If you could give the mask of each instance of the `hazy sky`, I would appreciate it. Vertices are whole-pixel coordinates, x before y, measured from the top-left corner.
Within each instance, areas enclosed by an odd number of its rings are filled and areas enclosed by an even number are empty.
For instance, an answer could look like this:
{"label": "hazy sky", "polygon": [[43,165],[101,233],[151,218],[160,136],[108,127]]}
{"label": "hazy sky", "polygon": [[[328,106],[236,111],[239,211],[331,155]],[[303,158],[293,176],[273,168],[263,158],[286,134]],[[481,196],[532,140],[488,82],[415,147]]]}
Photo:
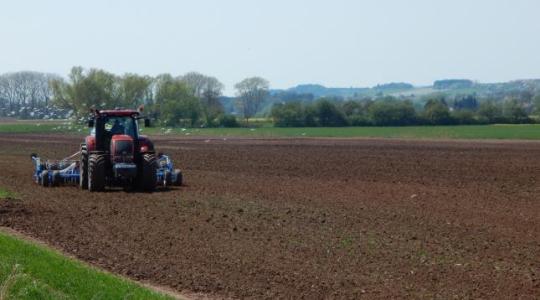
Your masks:
{"label": "hazy sky", "polygon": [[21,70],[47,71],[66,75],[73,65],[102,68],[116,73],[133,72],[152,75],[163,73],[182,74],[189,71],[197,71],[218,77],[227,87],[227,93],[232,93],[234,84],[245,77],[257,75],[267,78],[273,88],[285,88],[301,83],[318,83],[330,86],[369,86],[390,81],[406,81],[417,85],[430,84],[434,79],[451,78],[468,78],[486,82],[502,81],[524,78],[540,78],[540,1],[536,0],[382,0],[327,0],[270,0],[127,1],[84,1],[66,0],[50,1],[0,0],[0,73]]}

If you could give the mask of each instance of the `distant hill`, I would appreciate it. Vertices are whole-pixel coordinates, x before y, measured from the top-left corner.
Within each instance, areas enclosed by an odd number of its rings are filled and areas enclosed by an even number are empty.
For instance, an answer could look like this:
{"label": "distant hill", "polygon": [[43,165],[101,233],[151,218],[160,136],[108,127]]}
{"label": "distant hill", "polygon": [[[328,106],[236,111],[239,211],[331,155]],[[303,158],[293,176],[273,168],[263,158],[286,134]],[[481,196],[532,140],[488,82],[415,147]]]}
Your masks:
{"label": "distant hill", "polygon": [[473,87],[474,83],[472,80],[464,79],[447,79],[445,80],[438,80],[434,82],[433,87],[435,89],[458,89],[469,88]]}
{"label": "distant hill", "polygon": [[274,92],[283,92],[301,94],[312,94],[315,98],[326,97],[352,97],[356,95],[363,93],[370,88],[352,88],[354,87],[346,88],[329,88],[322,85],[314,84],[303,84],[295,87],[290,88],[286,90],[277,90]]}
{"label": "distant hill", "polygon": [[327,87],[317,84],[304,84],[284,90],[271,90],[272,94],[286,93],[303,94],[310,94],[317,98],[326,97],[349,98],[353,97],[372,96],[382,93],[386,93],[414,89],[414,85],[407,83],[389,83],[383,84],[370,88],[366,87],[351,87],[347,88],[343,87]]}
{"label": "distant hill", "polygon": [[[417,87],[409,83],[399,82],[380,84],[373,87],[328,87],[318,84],[302,84],[286,89],[276,89],[270,90],[270,94],[263,105],[261,112],[263,115],[268,113],[274,103],[280,103],[293,101],[310,102],[323,97],[332,98],[337,101],[351,99],[360,99],[368,97],[374,98],[388,96],[392,96],[404,99],[423,102],[431,95],[450,97],[462,97],[466,95],[474,95],[481,99],[503,100],[507,97],[517,97],[521,99],[531,99],[533,96],[540,95],[540,79],[535,79],[517,80],[499,83],[481,83],[467,79],[445,79],[435,81],[432,85],[427,86]],[[228,97],[222,97],[221,101],[226,111],[230,113],[235,113],[234,104],[234,98]]]}

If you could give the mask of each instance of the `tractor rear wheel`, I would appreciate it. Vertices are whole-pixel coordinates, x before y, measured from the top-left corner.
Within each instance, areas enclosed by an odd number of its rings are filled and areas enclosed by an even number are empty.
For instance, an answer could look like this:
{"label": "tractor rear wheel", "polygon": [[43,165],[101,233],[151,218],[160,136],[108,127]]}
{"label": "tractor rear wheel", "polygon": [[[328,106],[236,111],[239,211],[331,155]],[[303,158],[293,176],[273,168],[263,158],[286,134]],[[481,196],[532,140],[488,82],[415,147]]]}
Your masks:
{"label": "tractor rear wheel", "polygon": [[157,183],[157,162],[155,154],[144,154],[143,156],[142,167],[139,174],[140,187],[145,191],[150,192],[155,190]]}
{"label": "tractor rear wheel", "polygon": [[88,189],[88,156],[87,152],[83,150],[82,152],[81,150],[80,170],[80,176],[79,180],[81,190],[82,189]]}
{"label": "tractor rear wheel", "polygon": [[49,174],[48,170],[45,170],[40,173],[41,178],[41,183],[43,187],[49,187]]}
{"label": "tractor rear wheel", "polygon": [[91,154],[88,160],[88,190],[92,192],[103,191],[105,187],[106,180],[105,179],[106,174],[105,170],[106,166],[106,161],[107,155]]}

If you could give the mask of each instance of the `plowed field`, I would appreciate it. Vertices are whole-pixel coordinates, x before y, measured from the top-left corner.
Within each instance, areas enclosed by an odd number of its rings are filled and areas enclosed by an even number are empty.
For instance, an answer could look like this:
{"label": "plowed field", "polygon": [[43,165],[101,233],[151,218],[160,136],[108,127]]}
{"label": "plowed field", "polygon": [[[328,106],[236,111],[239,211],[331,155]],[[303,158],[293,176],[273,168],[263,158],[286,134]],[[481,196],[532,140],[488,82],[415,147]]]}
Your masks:
{"label": "plowed field", "polygon": [[46,158],[61,158],[76,152],[82,138],[76,136],[1,134],[0,139],[0,186],[19,194],[19,200],[0,200],[0,223],[46,242],[83,260],[131,278],[148,281],[182,291],[201,293],[218,298],[417,298],[517,298],[532,299],[540,297],[540,142],[508,142],[304,139],[196,139],[154,137],[158,150],[169,153],[184,173],[186,186],[150,193],[127,193],[118,189],[103,193],[90,193],[74,187],[42,188],[31,182],[32,164],[28,154],[35,152]]}

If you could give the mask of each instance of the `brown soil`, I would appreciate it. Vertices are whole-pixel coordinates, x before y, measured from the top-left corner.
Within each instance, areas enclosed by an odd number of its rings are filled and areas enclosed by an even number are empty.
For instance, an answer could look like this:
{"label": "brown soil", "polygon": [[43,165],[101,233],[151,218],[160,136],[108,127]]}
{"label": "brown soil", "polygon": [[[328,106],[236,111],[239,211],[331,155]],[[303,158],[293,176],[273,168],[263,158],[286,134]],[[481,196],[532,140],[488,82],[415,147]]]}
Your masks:
{"label": "brown soil", "polygon": [[157,137],[154,142],[163,151],[170,154],[184,171],[186,186],[152,193],[128,193],[118,190],[101,193],[90,193],[74,187],[42,188],[31,182],[32,166],[29,156],[34,151],[47,158],[60,158],[77,151],[79,137],[54,135],[18,135],[0,134],[0,185],[18,193],[21,200],[0,200],[0,226],[7,226],[44,241],[81,259],[119,274],[186,292],[233,298],[491,298],[537,298],[540,294],[540,142],[456,142],[372,140],[258,139],[188,139]]}

